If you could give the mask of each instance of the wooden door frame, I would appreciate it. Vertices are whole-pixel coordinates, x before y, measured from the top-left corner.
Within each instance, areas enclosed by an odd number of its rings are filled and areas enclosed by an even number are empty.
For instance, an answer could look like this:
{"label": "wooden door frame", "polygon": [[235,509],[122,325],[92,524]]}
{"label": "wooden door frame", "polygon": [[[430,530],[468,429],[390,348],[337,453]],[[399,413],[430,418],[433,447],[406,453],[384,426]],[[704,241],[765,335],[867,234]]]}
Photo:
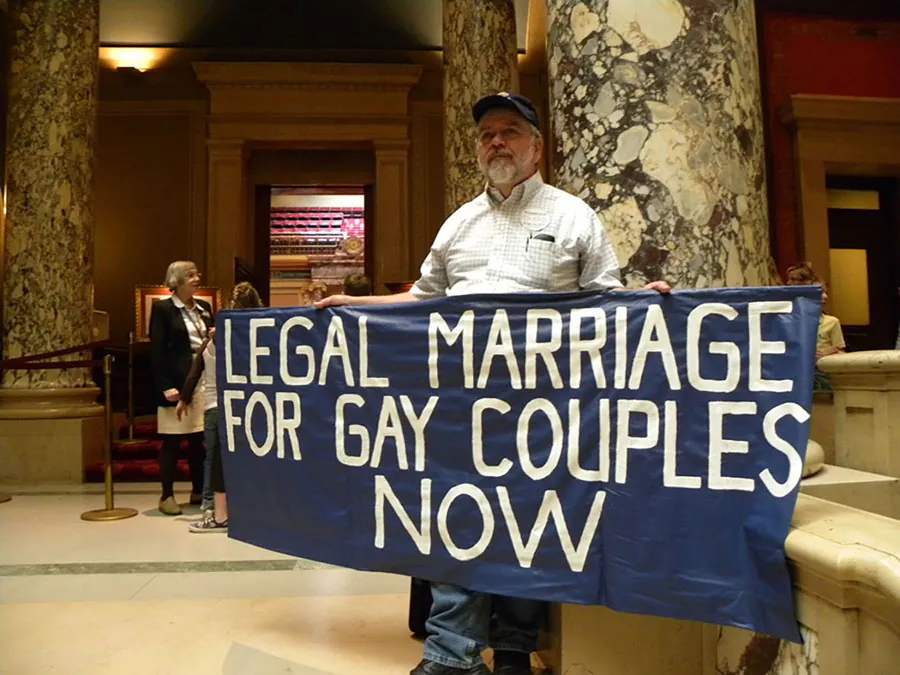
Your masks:
{"label": "wooden door frame", "polygon": [[374,149],[376,174],[374,202],[377,233],[367,244],[373,248],[373,287],[384,291],[384,283],[407,279],[411,273],[409,255],[409,157],[410,135],[409,92],[422,74],[420,65],[374,64],[199,62],[194,64],[195,73],[210,91],[209,140],[208,267],[213,283],[225,287],[231,282],[233,257],[247,257],[254,237],[246,230],[247,150],[256,143],[276,143],[285,148],[339,148],[358,142]]}
{"label": "wooden door frame", "polygon": [[817,96],[800,94],[792,96],[790,102],[780,109],[781,121],[790,128],[794,141],[795,167],[797,177],[802,259],[810,261],[818,274],[830,283],[829,243],[826,175],[850,175],[900,177],[900,99]]}

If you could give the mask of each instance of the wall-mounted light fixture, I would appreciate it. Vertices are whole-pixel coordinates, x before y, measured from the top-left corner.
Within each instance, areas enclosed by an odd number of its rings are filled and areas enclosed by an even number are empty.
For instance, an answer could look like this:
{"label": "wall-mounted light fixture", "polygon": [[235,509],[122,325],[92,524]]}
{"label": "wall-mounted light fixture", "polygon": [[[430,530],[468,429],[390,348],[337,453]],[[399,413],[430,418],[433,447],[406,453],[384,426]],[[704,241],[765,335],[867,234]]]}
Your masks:
{"label": "wall-mounted light fixture", "polygon": [[132,72],[144,72],[160,65],[171,50],[165,48],[143,47],[100,47],[100,59],[106,66],[122,71],[127,68]]}

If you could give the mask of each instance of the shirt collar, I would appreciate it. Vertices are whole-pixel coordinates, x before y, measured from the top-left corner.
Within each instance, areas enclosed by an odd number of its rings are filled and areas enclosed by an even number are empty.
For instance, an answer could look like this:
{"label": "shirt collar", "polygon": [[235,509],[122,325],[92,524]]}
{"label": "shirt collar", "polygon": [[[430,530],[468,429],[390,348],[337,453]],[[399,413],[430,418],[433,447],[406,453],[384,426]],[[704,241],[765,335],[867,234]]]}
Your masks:
{"label": "shirt collar", "polygon": [[508,204],[516,206],[521,206],[527,203],[531,200],[544,184],[540,171],[538,170],[531,177],[514,187],[508,198],[504,198],[497,188],[487,185],[486,192],[492,203],[496,205],[504,204]]}
{"label": "shirt collar", "polygon": [[187,308],[184,302],[174,293],[172,293],[171,297],[174,305],[180,309],[185,309]]}

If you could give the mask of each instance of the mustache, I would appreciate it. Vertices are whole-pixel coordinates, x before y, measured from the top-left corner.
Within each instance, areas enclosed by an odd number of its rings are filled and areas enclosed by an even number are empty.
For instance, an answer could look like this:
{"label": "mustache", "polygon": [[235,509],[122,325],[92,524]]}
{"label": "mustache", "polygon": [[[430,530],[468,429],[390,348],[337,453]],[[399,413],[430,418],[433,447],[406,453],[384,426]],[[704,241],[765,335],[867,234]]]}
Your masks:
{"label": "mustache", "polygon": [[490,162],[496,159],[504,158],[508,158],[513,159],[513,154],[508,150],[500,150],[490,153],[487,157],[487,161]]}

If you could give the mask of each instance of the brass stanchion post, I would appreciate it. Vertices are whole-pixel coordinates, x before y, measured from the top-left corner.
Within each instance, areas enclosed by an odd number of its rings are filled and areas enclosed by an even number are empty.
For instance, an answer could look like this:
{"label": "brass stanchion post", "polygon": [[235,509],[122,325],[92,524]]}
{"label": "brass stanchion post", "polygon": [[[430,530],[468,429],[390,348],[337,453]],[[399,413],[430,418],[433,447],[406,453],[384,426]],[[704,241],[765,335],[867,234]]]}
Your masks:
{"label": "brass stanchion post", "polygon": [[116,441],[115,444],[121,447],[143,444],[147,442],[145,439],[134,439],[135,418],[134,401],[134,352],[135,336],[134,332],[129,332],[128,359],[128,436],[127,440]]}
{"label": "brass stanchion post", "polygon": [[112,358],[109,354],[104,359],[105,407],[106,430],[104,448],[105,474],[105,508],[101,509],[88,511],[81,514],[81,519],[89,521],[108,521],[126,519],[137,515],[137,510],[132,508],[115,508],[114,503],[111,450],[112,446],[113,422],[111,395],[111,386]]}

